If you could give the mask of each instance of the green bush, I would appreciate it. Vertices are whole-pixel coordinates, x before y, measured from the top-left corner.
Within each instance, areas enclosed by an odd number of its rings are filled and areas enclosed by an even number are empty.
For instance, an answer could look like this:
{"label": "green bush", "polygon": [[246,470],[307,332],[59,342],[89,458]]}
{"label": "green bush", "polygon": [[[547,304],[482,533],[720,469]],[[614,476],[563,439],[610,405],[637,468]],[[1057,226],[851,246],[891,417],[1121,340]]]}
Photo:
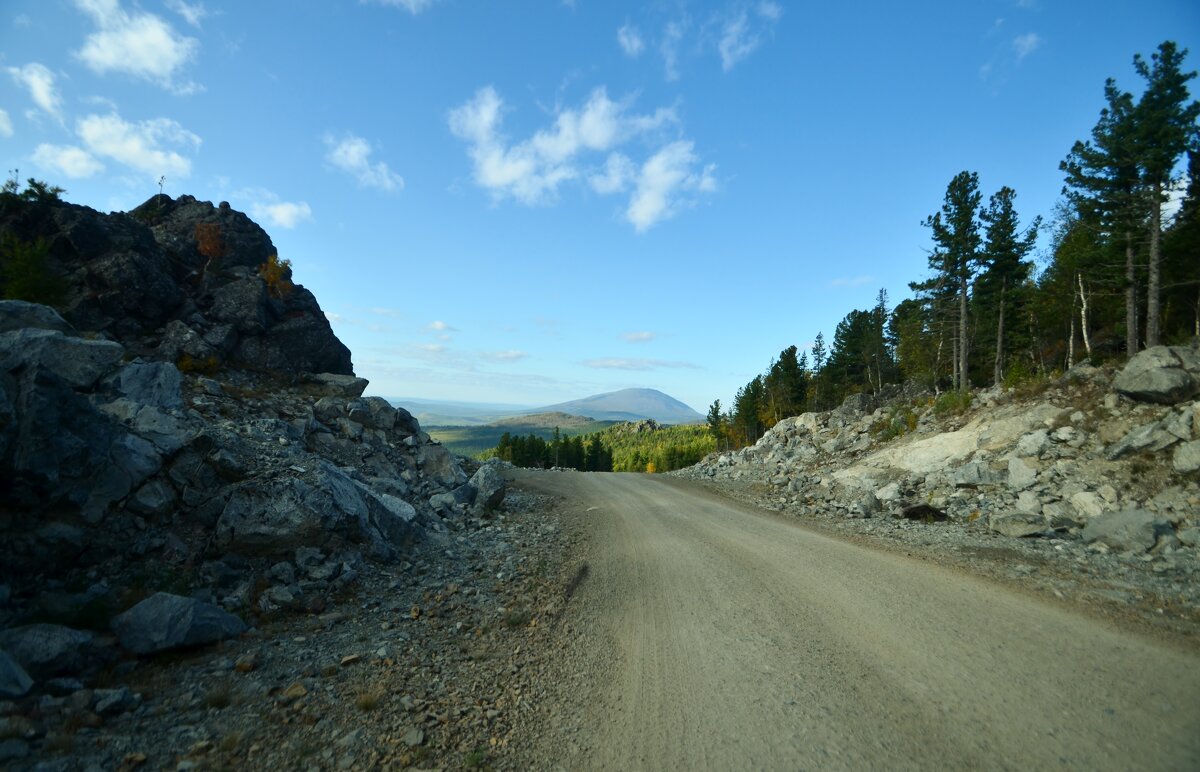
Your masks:
{"label": "green bush", "polygon": [[0,285],[3,289],[3,298],[13,300],[21,300],[55,306],[62,302],[66,293],[65,279],[51,267],[49,260],[49,245],[43,237],[29,243],[8,232],[0,234]]}
{"label": "green bush", "polygon": [[941,417],[952,415],[959,415],[966,412],[971,406],[973,396],[969,390],[958,390],[942,393],[933,403],[933,411],[936,416]]}

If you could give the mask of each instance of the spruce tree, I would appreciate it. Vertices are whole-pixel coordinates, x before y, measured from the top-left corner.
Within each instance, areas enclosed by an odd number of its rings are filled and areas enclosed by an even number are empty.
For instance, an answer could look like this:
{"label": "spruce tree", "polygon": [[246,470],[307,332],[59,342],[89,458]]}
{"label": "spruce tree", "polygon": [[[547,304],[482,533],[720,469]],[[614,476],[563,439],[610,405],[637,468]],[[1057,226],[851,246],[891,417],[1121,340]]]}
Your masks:
{"label": "spruce tree", "polygon": [[978,214],[981,198],[978,188],[978,175],[974,172],[963,171],[956,175],[948,185],[941,210],[926,218],[922,224],[930,229],[935,246],[929,257],[929,266],[945,286],[954,288],[957,305],[957,329],[954,386],[960,389],[969,388],[969,290],[979,257],[980,241]]}
{"label": "spruce tree", "polygon": [[976,283],[976,302],[987,316],[995,319],[994,355],[992,381],[995,386],[1003,381],[1007,346],[1005,322],[1013,318],[1014,301],[1024,286],[1033,266],[1025,259],[1035,245],[1041,221],[1039,216],[1022,233],[1014,204],[1016,192],[1008,187],[1004,187],[990,197],[988,205],[979,215],[985,226],[985,242],[982,253],[983,270]]}

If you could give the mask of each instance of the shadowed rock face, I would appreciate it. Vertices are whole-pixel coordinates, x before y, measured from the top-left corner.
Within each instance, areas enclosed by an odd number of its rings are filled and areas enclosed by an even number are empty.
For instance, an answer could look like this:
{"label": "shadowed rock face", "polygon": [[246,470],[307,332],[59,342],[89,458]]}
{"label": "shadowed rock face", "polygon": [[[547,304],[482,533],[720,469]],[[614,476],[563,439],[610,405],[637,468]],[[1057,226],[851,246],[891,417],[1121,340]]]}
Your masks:
{"label": "shadowed rock face", "polygon": [[[248,217],[223,203],[218,207],[186,195],[176,199],[159,194],[129,213],[102,214],[90,208],[62,202],[16,202],[0,210],[0,229],[29,242],[45,238],[53,267],[67,280],[63,317],[81,332],[103,332],[139,354],[178,363],[183,356],[288,373],[354,374],[349,350],[335,336],[314,296],[300,285],[290,285],[290,271],[285,273],[288,285],[270,289],[258,271],[277,252],[268,234]],[[203,247],[204,233],[211,243]]]}

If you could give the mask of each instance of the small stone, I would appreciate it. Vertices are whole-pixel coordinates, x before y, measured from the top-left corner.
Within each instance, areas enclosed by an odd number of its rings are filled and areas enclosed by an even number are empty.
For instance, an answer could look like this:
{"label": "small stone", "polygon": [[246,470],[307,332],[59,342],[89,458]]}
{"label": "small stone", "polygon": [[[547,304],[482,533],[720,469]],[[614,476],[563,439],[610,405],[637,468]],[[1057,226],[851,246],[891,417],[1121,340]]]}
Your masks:
{"label": "small stone", "polygon": [[1045,533],[1047,529],[1047,523],[1043,515],[1026,512],[1015,512],[1007,514],[994,515],[989,518],[989,529],[1006,536],[1020,538],[1034,536]]}
{"label": "small stone", "polygon": [[343,667],[351,665],[356,663],[361,660],[361,655],[357,654],[345,655],[341,660],[340,663]]}
{"label": "small stone", "polygon": [[425,735],[422,729],[415,727],[408,730],[403,736],[402,741],[409,747],[416,747],[423,744],[425,740]]}
{"label": "small stone", "polygon": [[234,668],[237,672],[244,673],[248,673],[256,669],[259,663],[259,654],[255,651],[250,651],[243,654],[236,658],[234,664]]}
{"label": "small stone", "polygon": [[298,681],[293,683],[284,691],[283,696],[287,701],[293,701],[305,697],[308,693],[308,691],[304,685]]}

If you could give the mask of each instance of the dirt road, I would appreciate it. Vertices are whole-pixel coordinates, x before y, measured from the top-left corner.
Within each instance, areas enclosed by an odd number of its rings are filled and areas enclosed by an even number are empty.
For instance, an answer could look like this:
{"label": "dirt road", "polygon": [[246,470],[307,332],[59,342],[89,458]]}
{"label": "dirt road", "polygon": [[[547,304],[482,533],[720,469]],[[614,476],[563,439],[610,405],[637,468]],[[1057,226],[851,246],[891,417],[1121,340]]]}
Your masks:
{"label": "dirt road", "polygon": [[937,566],[831,539],[774,516],[729,503],[684,483],[641,475],[518,473],[522,484],[564,497],[564,506],[585,515],[594,530],[588,572],[561,622],[574,636],[564,650],[559,699],[533,762],[566,768],[656,769],[1200,769],[1200,656]]}

